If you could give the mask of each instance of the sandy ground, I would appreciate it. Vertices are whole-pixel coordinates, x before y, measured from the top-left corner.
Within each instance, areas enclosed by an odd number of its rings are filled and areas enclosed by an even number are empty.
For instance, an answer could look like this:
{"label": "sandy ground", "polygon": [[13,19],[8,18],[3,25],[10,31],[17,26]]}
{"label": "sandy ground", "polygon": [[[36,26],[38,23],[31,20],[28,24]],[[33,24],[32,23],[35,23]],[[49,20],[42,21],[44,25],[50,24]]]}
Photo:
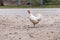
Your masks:
{"label": "sandy ground", "polygon": [[31,23],[27,17],[24,17],[20,15],[0,15],[0,40],[60,40],[60,15],[44,15],[44,18],[35,26],[37,27],[33,27],[32,23]]}

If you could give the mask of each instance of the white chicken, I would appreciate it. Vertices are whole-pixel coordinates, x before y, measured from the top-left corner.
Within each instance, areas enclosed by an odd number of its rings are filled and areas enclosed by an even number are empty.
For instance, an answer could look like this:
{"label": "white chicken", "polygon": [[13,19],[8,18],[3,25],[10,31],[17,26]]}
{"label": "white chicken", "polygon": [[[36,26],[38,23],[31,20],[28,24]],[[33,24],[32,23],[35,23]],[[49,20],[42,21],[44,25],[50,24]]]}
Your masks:
{"label": "white chicken", "polygon": [[33,15],[30,11],[31,10],[27,10],[29,14],[29,17],[28,17],[33,24],[35,28],[35,24],[39,23],[39,22],[42,18],[43,16],[39,13],[37,13],[37,17]]}

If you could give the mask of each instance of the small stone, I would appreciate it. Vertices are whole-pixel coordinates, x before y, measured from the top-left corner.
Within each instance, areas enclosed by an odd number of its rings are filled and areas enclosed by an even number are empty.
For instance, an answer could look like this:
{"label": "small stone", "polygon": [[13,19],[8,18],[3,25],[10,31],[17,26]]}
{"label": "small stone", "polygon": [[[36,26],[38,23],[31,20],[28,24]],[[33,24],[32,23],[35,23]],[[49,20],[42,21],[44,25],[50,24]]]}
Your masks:
{"label": "small stone", "polygon": [[17,32],[13,33],[16,34],[17,34]]}
{"label": "small stone", "polygon": [[60,39],[60,37],[57,38]]}
{"label": "small stone", "polygon": [[11,35],[13,33],[8,33]]}
{"label": "small stone", "polygon": [[52,30],[51,33],[54,33]]}
{"label": "small stone", "polygon": [[5,34],[5,36],[8,36],[8,34]]}
{"label": "small stone", "polygon": [[19,39],[21,39],[20,37]]}
{"label": "small stone", "polygon": [[47,32],[47,34],[48,34],[48,33]]}
{"label": "small stone", "polygon": [[48,36],[49,38],[51,37],[49,36]]}

